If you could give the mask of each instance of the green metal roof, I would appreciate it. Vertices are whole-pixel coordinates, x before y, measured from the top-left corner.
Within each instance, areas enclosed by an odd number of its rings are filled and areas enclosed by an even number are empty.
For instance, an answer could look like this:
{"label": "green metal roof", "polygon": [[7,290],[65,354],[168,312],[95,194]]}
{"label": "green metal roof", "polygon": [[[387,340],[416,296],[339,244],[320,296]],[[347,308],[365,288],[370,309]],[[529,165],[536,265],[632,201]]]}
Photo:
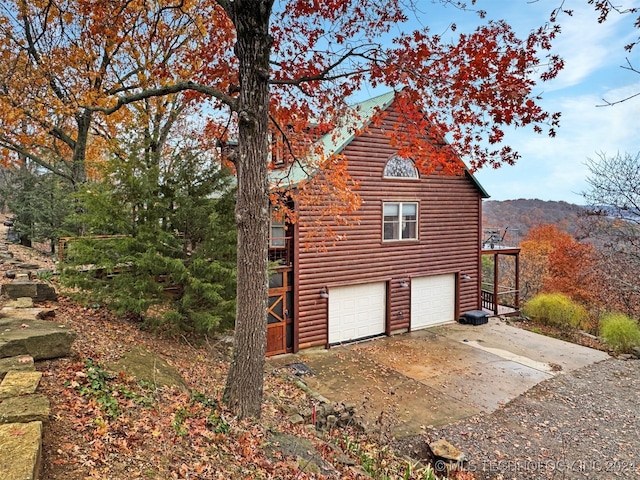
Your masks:
{"label": "green metal roof", "polygon": [[395,90],[350,106],[349,111],[341,120],[340,125],[336,126],[332,131],[322,136],[317,142],[321,147],[321,155],[314,154],[291,165],[287,168],[273,170],[270,175],[271,184],[275,186],[291,187],[306,179],[315,172],[315,165],[320,158],[326,158],[340,153],[355,137],[358,133],[370,123],[375,113],[386,110],[395,97]]}
{"label": "green metal roof", "polygon": [[370,123],[376,112],[383,111],[390,106],[395,97],[395,91],[391,91],[352,106],[350,110],[342,120],[341,125],[336,127],[332,132],[323,136],[319,141],[323,146],[323,154],[325,158],[340,153],[354,138],[357,133],[358,133]]}
{"label": "green metal roof", "polygon": [[[369,124],[376,113],[386,110],[395,99],[396,91],[389,92],[369,99],[351,106],[349,112],[341,119],[341,123],[330,132],[322,136],[317,142],[321,147],[321,155],[314,154],[291,165],[287,168],[273,170],[270,174],[270,181],[273,186],[287,187],[293,187],[314,174],[319,157],[326,158],[338,154]],[[489,198],[490,196],[474,175],[467,170],[466,174],[476,186],[483,198]]]}

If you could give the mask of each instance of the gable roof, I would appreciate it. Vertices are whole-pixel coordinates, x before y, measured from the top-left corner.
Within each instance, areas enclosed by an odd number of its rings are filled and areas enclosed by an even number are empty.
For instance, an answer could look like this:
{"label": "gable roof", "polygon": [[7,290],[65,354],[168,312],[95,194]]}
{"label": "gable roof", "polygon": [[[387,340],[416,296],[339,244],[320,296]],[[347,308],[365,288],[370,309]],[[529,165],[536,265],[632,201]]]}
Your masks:
{"label": "gable roof", "polygon": [[[341,153],[348,144],[365,128],[370,124],[375,114],[386,110],[393,102],[396,96],[396,90],[385,93],[353,105],[348,113],[342,118],[340,123],[330,132],[322,136],[316,143],[320,146],[321,154],[311,154],[308,165],[303,165],[299,161],[285,168],[273,170],[270,174],[270,181],[272,185],[278,185],[288,187],[292,187],[313,175],[315,167],[312,162],[320,157],[325,158]],[[489,198],[490,196],[475,177],[466,169],[464,174],[469,177],[481,194],[482,198]]]}
{"label": "gable roof", "polygon": [[352,106],[346,116],[342,119],[341,124],[331,132],[322,136],[318,142],[322,144],[323,150],[322,154],[326,157],[338,154],[354,139],[356,135],[369,124],[376,113],[386,110],[392,103],[395,98],[395,91],[389,92],[356,104]]}

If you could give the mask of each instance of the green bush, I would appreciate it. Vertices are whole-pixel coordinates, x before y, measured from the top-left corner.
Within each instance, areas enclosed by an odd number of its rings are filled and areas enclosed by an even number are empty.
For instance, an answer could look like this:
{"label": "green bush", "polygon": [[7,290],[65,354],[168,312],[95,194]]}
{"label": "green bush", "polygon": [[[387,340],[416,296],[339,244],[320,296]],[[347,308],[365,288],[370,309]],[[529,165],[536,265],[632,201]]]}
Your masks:
{"label": "green bush", "polygon": [[149,167],[146,157],[134,148],[126,159],[115,156],[109,162],[103,180],[89,183],[80,188],[75,197],[74,222],[83,225],[86,235],[68,242],[61,278],[64,285],[79,290],[74,297],[86,304],[101,304],[120,314],[132,314],[145,321],[145,326],[156,327],[166,331],[184,331],[208,334],[233,328],[235,318],[236,286],[236,257],[235,190],[230,172],[222,169],[213,162],[203,165],[201,157],[189,152],[172,159],[173,171],[160,175],[157,164]]}
{"label": "green bush", "polygon": [[600,334],[605,343],[616,353],[628,353],[636,346],[640,346],[640,327],[637,321],[621,313],[609,313],[602,316],[600,320]]}
{"label": "green bush", "polygon": [[523,313],[527,316],[541,323],[565,329],[570,328],[578,328],[587,315],[585,308],[573,301],[566,295],[558,293],[550,293],[548,294],[539,294],[526,303],[523,309]]}

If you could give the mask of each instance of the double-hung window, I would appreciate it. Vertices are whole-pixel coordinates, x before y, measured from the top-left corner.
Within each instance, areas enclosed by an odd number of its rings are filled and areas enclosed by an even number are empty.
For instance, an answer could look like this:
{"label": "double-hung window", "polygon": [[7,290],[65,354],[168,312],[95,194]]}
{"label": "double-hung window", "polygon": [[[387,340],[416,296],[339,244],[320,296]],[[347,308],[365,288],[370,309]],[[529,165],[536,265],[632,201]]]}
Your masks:
{"label": "double-hung window", "polygon": [[385,202],[383,205],[383,240],[387,241],[398,240],[416,240],[418,237],[417,221],[418,217],[418,202]]}
{"label": "double-hung window", "polygon": [[284,219],[277,219],[272,217],[271,221],[270,230],[270,248],[285,248],[286,244],[286,227]]}

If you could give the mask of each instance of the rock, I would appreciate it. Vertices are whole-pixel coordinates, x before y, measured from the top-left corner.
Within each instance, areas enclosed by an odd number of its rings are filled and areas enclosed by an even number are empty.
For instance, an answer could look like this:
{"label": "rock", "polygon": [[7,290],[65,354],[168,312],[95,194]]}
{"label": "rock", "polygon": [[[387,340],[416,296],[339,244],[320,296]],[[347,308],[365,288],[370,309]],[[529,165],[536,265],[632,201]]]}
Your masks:
{"label": "rock", "polygon": [[6,295],[12,299],[16,299],[22,297],[26,297],[35,298],[37,295],[37,284],[33,282],[21,280],[9,283],[2,286],[2,293]]}
{"label": "rock", "polygon": [[42,448],[42,422],[31,422],[26,424],[13,424],[0,425],[0,478],[5,479],[35,480],[39,477],[39,472]]}
{"label": "rock", "polygon": [[320,452],[318,452],[311,441],[306,439],[282,433],[273,433],[265,446],[269,456],[274,457],[274,452],[279,452],[286,456],[295,457],[301,471],[319,473],[330,478],[338,478],[336,469],[328,462],[324,460]]}
{"label": "rock", "polygon": [[294,414],[290,416],[290,422],[294,425],[302,424],[305,423],[305,419],[300,415],[298,414]]}
{"label": "rock", "polygon": [[17,279],[9,283],[2,285],[2,293],[12,299],[16,299],[22,297],[31,297],[34,301],[38,302],[50,300],[57,300],[57,295],[53,287],[47,284],[22,279],[18,280]]}
{"label": "rock", "polygon": [[12,397],[16,397],[35,393],[42,376],[42,372],[32,371],[10,371],[5,376],[3,380],[0,384],[0,401]]}
{"label": "rock", "polygon": [[9,279],[15,279],[16,277],[16,272],[12,270],[9,270],[5,272],[5,277]]}
{"label": "rock", "polygon": [[450,462],[465,462],[465,456],[463,452],[443,439],[437,441],[430,443],[429,446],[437,460],[444,460]]}
{"label": "rock", "polygon": [[112,363],[107,365],[108,368],[116,372],[124,372],[132,376],[138,380],[148,382],[156,387],[167,386],[171,387],[175,386],[186,392],[189,390],[185,382],[176,369],[159,356],[140,347],[137,347],[124,354],[118,362]]}
{"label": "rock", "polygon": [[322,471],[320,466],[317,462],[312,459],[307,458],[299,456],[296,459],[296,463],[299,471],[309,473],[315,476],[322,474]]}
{"label": "rock", "polygon": [[284,413],[291,416],[300,413],[298,409],[295,405],[291,404],[284,404],[280,407],[283,412]]}
{"label": "rock", "polygon": [[21,263],[17,266],[20,268],[24,270],[37,270],[39,267],[39,265],[25,262],[26,263]]}
{"label": "rock", "polygon": [[333,427],[337,425],[338,419],[335,415],[327,415],[326,420],[327,425],[329,428]]}
{"label": "rock", "polygon": [[633,359],[635,357],[631,354],[624,353],[622,354],[617,355],[617,356],[618,359],[626,361],[629,360]]}
{"label": "rock", "polygon": [[0,358],[0,380],[10,371],[35,371],[35,369],[33,357],[24,355],[20,356],[17,356],[5,358]]}
{"label": "rock", "polygon": [[34,306],[33,299],[30,297],[20,297],[16,299],[9,301],[5,304],[5,307],[16,308],[20,309],[33,308]]}
{"label": "rock", "polygon": [[636,358],[640,359],[640,346],[635,346],[637,347],[633,347],[632,351],[632,355]]}
{"label": "rock", "polygon": [[0,319],[0,358],[11,357],[21,355],[30,355],[36,360],[48,359],[69,356],[70,348],[76,335],[72,330],[65,326],[50,321],[14,318]]}
{"label": "rock", "polygon": [[45,395],[37,394],[8,398],[4,400],[0,403],[0,424],[13,423],[26,423],[36,421],[46,423],[48,421],[50,406],[49,400]]}
{"label": "rock", "polygon": [[20,308],[4,306],[0,311],[0,318],[18,318],[24,320],[31,320],[51,318],[55,316],[55,308]]}

